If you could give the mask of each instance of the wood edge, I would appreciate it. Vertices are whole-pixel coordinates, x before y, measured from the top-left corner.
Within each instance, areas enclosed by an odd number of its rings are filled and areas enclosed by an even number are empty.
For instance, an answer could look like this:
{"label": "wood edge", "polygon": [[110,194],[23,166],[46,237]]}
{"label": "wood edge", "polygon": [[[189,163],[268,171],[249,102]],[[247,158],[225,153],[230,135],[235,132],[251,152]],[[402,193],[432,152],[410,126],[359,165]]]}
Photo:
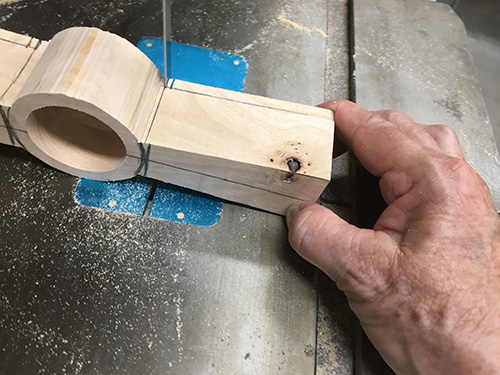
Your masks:
{"label": "wood edge", "polygon": [[163,97],[163,95],[166,89],[164,86],[161,86],[158,91],[154,102],[155,103],[148,119],[147,124],[144,128],[144,130],[141,137],[138,137],[138,141],[144,145],[147,145],[147,140],[152,129]]}
{"label": "wood edge", "polygon": [[36,49],[39,44],[41,40],[27,35],[21,34],[4,29],[0,29],[0,41],[5,41],[24,46],[24,47],[29,48]]}
{"label": "wood edge", "polygon": [[290,102],[282,100],[228,90],[188,82],[180,80],[175,80],[172,85],[172,89],[175,90],[185,91],[201,95],[205,95],[219,98],[223,100],[227,100],[279,110],[322,118],[328,120],[333,121],[333,112],[327,109],[317,107],[308,105]]}
{"label": "wood edge", "polygon": [[[232,168],[227,167],[227,159],[186,151],[170,149],[165,150],[161,146],[149,145],[150,149],[148,163],[154,163],[181,172],[187,172],[215,180],[226,181],[236,185],[247,186],[263,192],[275,194],[285,197],[302,200],[316,201],[331,180],[331,168],[322,176],[306,174],[298,172],[292,175],[290,182],[285,182],[285,178],[290,177],[290,170],[237,161],[232,161]],[[232,170],[245,171],[245,175],[256,176],[266,176],[258,183],[255,178],[249,178],[238,179],[229,171]],[[203,164],[198,167],[188,161],[192,159],[203,160]],[[157,174],[157,179],[170,183],[167,177],[161,177]],[[270,176],[276,176],[274,180],[269,180]],[[204,165],[212,166],[204,170]],[[182,185],[193,189],[194,186]],[[217,196],[216,192],[208,192]],[[143,175],[148,173],[146,168]],[[165,155],[160,155],[163,151]]]}
{"label": "wood edge", "polygon": [[[158,174],[165,173],[172,175],[168,180],[169,183],[191,189],[239,204],[284,216],[288,207],[294,203],[306,200],[285,196],[277,193],[269,192],[265,192],[265,198],[263,198],[263,191],[254,187],[248,186],[243,186],[228,180],[220,180],[210,176],[200,176],[190,171],[180,171],[171,167],[167,167],[163,165],[159,165],[152,161],[147,173],[143,175],[149,178],[153,178],[162,181],[166,180]],[[308,201],[315,202],[318,198],[307,200]],[[186,179],[191,183],[185,183]]]}

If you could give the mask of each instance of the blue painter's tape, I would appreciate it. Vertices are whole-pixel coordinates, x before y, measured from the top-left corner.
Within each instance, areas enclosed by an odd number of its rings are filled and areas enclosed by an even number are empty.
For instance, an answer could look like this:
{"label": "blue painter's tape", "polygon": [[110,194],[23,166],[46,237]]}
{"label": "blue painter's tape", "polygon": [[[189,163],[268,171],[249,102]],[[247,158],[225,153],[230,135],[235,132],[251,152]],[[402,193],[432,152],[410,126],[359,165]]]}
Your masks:
{"label": "blue painter's tape", "polygon": [[171,221],[185,223],[205,227],[213,226],[217,223],[220,217],[222,206],[222,202],[216,199],[200,193],[172,185],[159,182],[150,210],[149,216],[156,218],[167,219]]}
{"label": "blue painter's tape", "polygon": [[[172,42],[168,42],[170,64],[168,77],[195,83],[236,91],[242,92],[244,88],[248,65],[246,60],[242,57],[235,55],[218,51]],[[163,40],[154,38],[144,38],[139,41],[137,47],[147,55],[156,65],[160,72],[164,75]]]}
{"label": "blue painter's tape", "polygon": [[[169,41],[170,72],[169,77],[191,82],[242,92],[244,88],[248,65],[246,60],[239,56],[198,47],[189,46]],[[222,202],[215,198],[186,189],[163,183],[158,183],[151,205],[149,216],[151,217],[205,227],[215,225],[219,220],[222,208]],[[112,182],[95,181],[84,179],[80,180],[75,191],[75,200],[83,205],[114,211],[143,215],[155,181],[141,177],[137,177],[126,181]],[[137,45],[155,64],[163,75],[164,66],[163,57],[163,40],[154,38],[143,38]]]}
{"label": "blue painter's tape", "polygon": [[145,209],[151,189],[153,184],[152,180],[139,176],[132,179],[115,182],[108,182],[85,179],[80,179],[75,191],[75,200],[82,205],[109,210],[119,212],[123,212],[138,215],[142,215]]}

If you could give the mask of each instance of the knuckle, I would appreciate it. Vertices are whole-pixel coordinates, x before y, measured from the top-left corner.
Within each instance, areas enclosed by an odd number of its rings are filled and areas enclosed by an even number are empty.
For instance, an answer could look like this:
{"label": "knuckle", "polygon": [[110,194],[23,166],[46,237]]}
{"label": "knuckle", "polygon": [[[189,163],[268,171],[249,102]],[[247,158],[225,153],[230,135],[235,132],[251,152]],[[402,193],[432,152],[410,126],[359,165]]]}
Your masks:
{"label": "knuckle", "polygon": [[450,126],[444,125],[434,125],[431,127],[433,127],[435,134],[436,138],[438,138],[438,140],[457,140],[458,138],[456,133]]}
{"label": "knuckle", "polygon": [[464,160],[453,157],[446,157],[442,163],[443,170],[442,172],[446,178],[456,186],[466,186],[471,183],[476,185],[478,177],[477,174],[471,166]]}
{"label": "knuckle", "polygon": [[388,121],[395,123],[400,123],[405,122],[412,121],[410,117],[400,112],[394,110],[390,110],[388,111],[387,112],[387,117]]}
{"label": "knuckle", "polygon": [[468,177],[474,172],[470,166],[469,164],[462,160],[455,158],[450,157],[446,159],[446,165],[450,175],[455,176],[462,179],[463,178]]}
{"label": "knuckle", "polygon": [[393,126],[393,124],[392,124],[382,116],[378,114],[373,114],[368,118],[367,123],[367,124],[369,127],[380,126]]}
{"label": "knuckle", "polygon": [[[464,160],[452,157],[448,157],[441,165],[439,172],[443,177],[438,196],[445,198],[444,202],[448,202],[451,209],[462,209],[465,207],[469,208],[473,206],[486,208],[489,210],[492,206],[495,211],[488,186],[484,181],[468,163]],[[469,214],[473,213],[469,209]]]}

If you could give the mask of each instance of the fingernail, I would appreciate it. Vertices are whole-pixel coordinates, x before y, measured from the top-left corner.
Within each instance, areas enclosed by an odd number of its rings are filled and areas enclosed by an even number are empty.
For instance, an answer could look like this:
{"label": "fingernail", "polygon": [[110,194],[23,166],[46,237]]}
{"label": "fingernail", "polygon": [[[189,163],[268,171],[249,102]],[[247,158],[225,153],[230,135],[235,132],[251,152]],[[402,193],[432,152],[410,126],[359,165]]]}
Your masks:
{"label": "fingernail", "polygon": [[332,100],[330,107],[329,107],[334,113],[337,110],[340,104],[340,102],[336,100],[335,100],[333,102]]}
{"label": "fingernail", "polygon": [[333,100],[319,105],[318,107],[319,107],[332,110],[334,112],[337,110],[340,104],[340,101],[338,100]]}
{"label": "fingernail", "polygon": [[295,219],[297,215],[298,215],[300,211],[299,204],[301,202],[297,202],[289,206],[286,212],[286,218],[287,226],[290,226]]}

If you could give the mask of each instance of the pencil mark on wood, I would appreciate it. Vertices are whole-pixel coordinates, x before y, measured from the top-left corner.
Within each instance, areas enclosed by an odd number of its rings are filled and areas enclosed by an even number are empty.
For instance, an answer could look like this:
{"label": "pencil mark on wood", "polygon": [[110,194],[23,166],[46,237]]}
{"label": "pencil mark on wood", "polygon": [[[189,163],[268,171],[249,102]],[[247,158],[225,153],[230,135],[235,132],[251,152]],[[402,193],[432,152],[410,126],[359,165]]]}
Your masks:
{"label": "pencil mark on wood", "polygon": [[138,144],[140,151],[141,156],[140,157],[140,163],[137,169],[134,173],[134,175],[138,175],[140,174],[142,175],[147,176],[148,169],[149,165],[149,160],[151,148],[151,145],[147,145],[145,148],[143,143],[138,143]]}
{"label": "pencil mark on wood", "polygon": [[11,144],[11,145],[15,146],[17,142],[21,147],[25,149],[25,147],[18,137],[15,130],[12,126],[7,115],[2,107],[0,105],[0,115],[2,118],[6,126]]}

